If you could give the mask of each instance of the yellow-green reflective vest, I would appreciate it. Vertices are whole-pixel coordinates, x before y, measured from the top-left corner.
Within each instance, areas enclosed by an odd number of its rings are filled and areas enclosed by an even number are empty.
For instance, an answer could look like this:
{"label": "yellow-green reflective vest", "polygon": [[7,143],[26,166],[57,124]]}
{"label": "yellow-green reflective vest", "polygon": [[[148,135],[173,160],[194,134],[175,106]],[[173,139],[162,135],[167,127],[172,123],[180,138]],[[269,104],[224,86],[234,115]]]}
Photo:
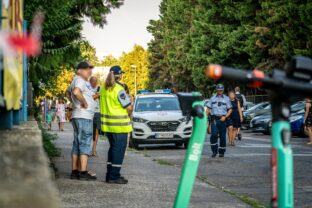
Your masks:
{"label": "yellow-green reflective vest", "polygon": [[132,126],[128,113],[127,109],[123,108],[120,103],[118,99],[118,95],[120,91],[125,89],[121,86],[122,85],[116,83],[114,87],[108,90],[103,87],[105,86],[101,87],[100,96],[101,94],[100,101],[101,123],[101,129],[103,132],[118,133],[128,133],[132,131]]}

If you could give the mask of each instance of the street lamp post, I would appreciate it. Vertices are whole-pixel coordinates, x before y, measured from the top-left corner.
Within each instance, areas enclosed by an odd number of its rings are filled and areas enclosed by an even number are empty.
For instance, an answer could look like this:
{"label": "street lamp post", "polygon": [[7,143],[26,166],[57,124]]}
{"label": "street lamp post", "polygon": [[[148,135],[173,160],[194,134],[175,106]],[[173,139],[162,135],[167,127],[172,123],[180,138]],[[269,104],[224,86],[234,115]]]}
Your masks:
{"label": "street lamp post", "polygon": [[135,65],[131,65],[131,68],[135,69],[134,70],[134,83],[135,91],[135,95],[137,95],[137,78],[136,74],[137,66]]}

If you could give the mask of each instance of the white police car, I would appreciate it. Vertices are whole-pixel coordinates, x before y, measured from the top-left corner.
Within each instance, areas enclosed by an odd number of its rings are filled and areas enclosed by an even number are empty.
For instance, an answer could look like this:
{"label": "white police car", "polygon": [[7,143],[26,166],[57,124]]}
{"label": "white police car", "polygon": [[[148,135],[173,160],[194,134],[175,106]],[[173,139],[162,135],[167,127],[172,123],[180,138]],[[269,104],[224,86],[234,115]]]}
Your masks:
{"label": "white police car", "polygon": [[156,144],[173,143],[179,146],[183,146],[187,148],[189,139],[190,139],[192,131],[192,121],[188,121],[187,117],[183,116],[180,107],[179,101],[177,95],[171,94],[171,90],[156,90],[155,92],[145,91],[139,91],[140,94],[136,95],[134,106],[133,116],[132,120],[133,124],[133,130],[130,141],[130,147],[138,149],[140,144]]}

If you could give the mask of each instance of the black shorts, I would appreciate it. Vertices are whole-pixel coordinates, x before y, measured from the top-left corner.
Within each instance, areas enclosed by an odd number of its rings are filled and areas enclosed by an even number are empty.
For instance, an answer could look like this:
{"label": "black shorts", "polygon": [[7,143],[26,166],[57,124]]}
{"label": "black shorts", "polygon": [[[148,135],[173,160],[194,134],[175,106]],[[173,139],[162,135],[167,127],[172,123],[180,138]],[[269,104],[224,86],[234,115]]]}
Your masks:
{"label": "black shorts", "polygon": [[233,126],[233,120],[230,118],[226,120],[226,127]]}
{"label": "black shorts", "polygon": [[95,113],[94,116],[93,121],[93,125],[94,129],[99,129],[100,131],[101,127],[101,114],[99,113]]}
{"label": "black shorts", "polygon": [[226,122],[226,127],[233,126],[233,128],[241,128],[241,123],[240,119],[235,118],[233,119],[234,118],[229,118]]}

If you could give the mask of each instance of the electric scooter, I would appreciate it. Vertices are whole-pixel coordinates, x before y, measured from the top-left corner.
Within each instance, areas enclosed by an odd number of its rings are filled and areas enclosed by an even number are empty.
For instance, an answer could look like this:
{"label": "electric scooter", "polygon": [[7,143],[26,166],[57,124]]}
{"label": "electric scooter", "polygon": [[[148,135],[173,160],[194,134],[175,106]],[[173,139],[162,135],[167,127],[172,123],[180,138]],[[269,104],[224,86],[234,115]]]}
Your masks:
{"label": "electric scooter", "polygon": [[[249,71],[211,64],[207,67],[206,72],[207,76],[216,80],[223,78],[229,80],[238,81],[246,84],[252,88],[257,88],[262,87],[270,90],[270,99],[272,107],[272,153],[271,158],[272,180],[272,190],[271,207],[276,208],[294,208],[293,189],[293,155],[290,143],[291,135],[291,131],[289,122],[290,110],[290,103],[297,98],[307,97],[312,95],[312,59],[300,56],[294,56],[289,63],[286,64],[284,70],[278,69],[274,69],[270,75],[265,75],[264,72],[257,70]],[[193,145],[200,141],[200,148],[202,147],[206,134],[206,124],[204,120],[205,117],[195,113],[197,108],[203,108],[202,103],[195,102],[193,105],[193,133],[191,137],[184,164],[174,206],[174,208],[188,207],[189,201],[191,196],[193,184],[194,184],[202,148],[198,150],[200,153],[197,161],[198,165],[188,165],[192,162],[190,156],[194,150]]]}
{"label": "electric scooter", "polygon": [[207,122],[207,117],[204,108],[204,104],[201,100],[201,94],[197,92],[192,93],[178,93],[179,103],[184,116],[186,116],[189,123],[193,117],[193,128],[191,138],[190,138],[183,167],[179,185],[174,205],[175,208],[184,208],[188,207],[192,192],[194,183],[196,179],[197,171],[199,165],[200,159],[206,136]]}

